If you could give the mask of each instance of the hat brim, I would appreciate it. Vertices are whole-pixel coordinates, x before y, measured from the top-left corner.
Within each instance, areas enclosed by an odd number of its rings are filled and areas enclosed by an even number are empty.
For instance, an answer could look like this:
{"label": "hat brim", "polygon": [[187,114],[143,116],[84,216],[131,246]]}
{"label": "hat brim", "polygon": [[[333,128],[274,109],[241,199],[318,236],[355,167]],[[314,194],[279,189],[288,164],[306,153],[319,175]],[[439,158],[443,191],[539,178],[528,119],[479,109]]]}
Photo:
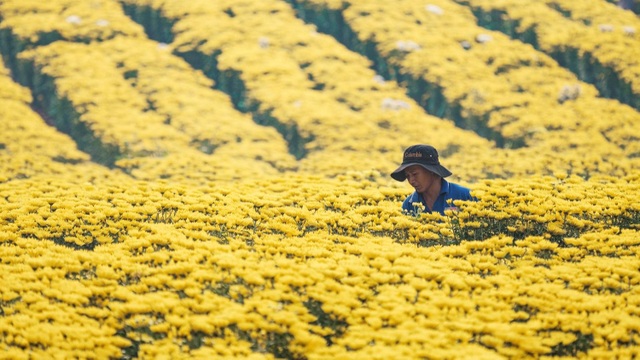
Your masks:
{"label": "hat brim", "polygon": [[404,170],[409,167],[414,165],[418,165],[435,174],[443,178],[450,176],[452,173],[442,165],[430,165],[419,163],[406,163],[397,168],[394,172],[391,173],[391,177],[396,180],[401,182],[406,180],[406,176]]}

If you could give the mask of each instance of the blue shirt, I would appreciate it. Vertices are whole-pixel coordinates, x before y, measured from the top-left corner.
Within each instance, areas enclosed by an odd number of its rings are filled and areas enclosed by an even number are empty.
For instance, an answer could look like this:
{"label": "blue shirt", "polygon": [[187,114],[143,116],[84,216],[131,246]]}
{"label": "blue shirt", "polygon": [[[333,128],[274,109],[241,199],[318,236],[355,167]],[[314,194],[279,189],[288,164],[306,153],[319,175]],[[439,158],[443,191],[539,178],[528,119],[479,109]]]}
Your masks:
{"label": "blue shirt", "polygon": [[443,215],[445,210],[455,208],[454,204],[448,204],[447,201],[452,200],[473,200],[473,199],[470,193],[470,189],[454,183],[448,183],[445,179],[441,179],[441,188],[440,193],[433,206],[433,209],[429,209],[421,194],[415,192],[406,198],[403,203],[402,208],[404,210],[415,215],[420,213],[421,209],[412,205],[414,203],[421,203],[424,207],[424,212],[438,212]]}

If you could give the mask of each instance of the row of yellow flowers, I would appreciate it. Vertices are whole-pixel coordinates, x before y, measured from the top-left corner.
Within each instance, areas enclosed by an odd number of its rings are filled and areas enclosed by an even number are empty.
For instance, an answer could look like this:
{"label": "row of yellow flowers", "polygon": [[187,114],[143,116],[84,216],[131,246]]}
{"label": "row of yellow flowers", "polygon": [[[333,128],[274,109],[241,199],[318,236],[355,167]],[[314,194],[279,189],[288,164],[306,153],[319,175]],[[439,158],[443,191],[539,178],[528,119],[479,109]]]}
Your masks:
{"label": "row of yellow flowers", "polygon": [[122,76],[113,62],[94,49],[91,45],[58,41],[46,46],[39,47],[20,53],[20,59],[32,62],[35,74],[32,87],[36,96],[51,99],[43,105],[47,112],[57,115],[53,122],[60,128],[68,128],[89,140],[86,148],[96,147],[92,152],[103,157],[100,161],[111,166],[121,157],[127,158],[144,157],[161,157],[171,153],[183,150],[187,151],[190,138],[164,123],[164,118],[158,114],[146,111],[147,103],[143,96],[136,92]]}
{"label": "row of yellow flowers", "polygon": [[27,47],[37,44],[42,45],[61,39],[76,42],[86,42],[111,39],[118,36],[128,36],[141,37],[145,34],[138,25],[129,21],[117,2],[109,0],[97,0],[89,2],[81,2],[73,0],[57,0],[48,2],[3,0],[0,4],[2,25],[0,27],[3,31],[10,31],[12,35],[25,40],[26,44],[17,44],[13,49],[13,55]]}
{"label": "row of yellow flowers", "polygon": [[[622,33],[628,37],[634,38],[640,41],[640,21],[634,13],[630,11],[621,11],[620,7],[610,1],[590,0],[579,2],[574,2],[567,0],[543,0],[547,5],[558,10],[570,18],[581,22],[586,25],[594,27],[600,30],[609,30]],[[613,29],[606,29],[607,25],[613,26]],[[632,61],[632,59],[624,59],[628,61]]]}
{"label": "row of yellow flowers", "polygon": [[[502,206],[480,217],[497,228],[501,214],[518,207],[524,215],[552,216],[558,227],[570,225],[569,216],[580,216],[589,223],[557,242],[555,228],[530,228],[513,236],[501,230],[481,238],[456,233],[453,221],[478,216],[478,209],[467,203],[455,216],[411,219],[398,210],[405,189],[389,186],[371,174],[354,173],[331,180],[319,177],[300,176],[196,188],[161,182],[124,182],[93,185],[67,181],[23,180],[0,184],[1,327],[3,352],[14,359],[36,356],[90,357],[155,357],[342,358],[421,358],[578,356],[603,357],[631,357],[639,355],[638,297],[639,273],[638,208],[631,194],[638,191],[637,178],[592,180],[537,178],[525,184],[519,181],[489,181],[473,189],[481,204],[494,203]],[[524,205],[513,198],[527,196]],[[623,219],[611,227],[612,219]],[[619,205],[610,205],[613,196]]]}
{"label": "row of yellow flowers", "polygon": [[275,129],[258,125],[247,115],[235,110],[228,95],[212,89],[213,82],[198,71],[194,71],[186,62],[167,51],[157,51],[157,48],[166,46],[146,39],[120,38],[113,41],[100,43],[96,47],[106,57],[113,59],[124,76],[128,76],[133,87],[144,96],[149,104],[148,111],[152,111],[164,117],[165,122],[187,135],[192,145],[205,154],[215,153],[216,157],[225,158],[230,161],[245,162],[248,167],[259,166],[259,162],[263,162],[262,167],[268,164],[277,170],[295,169],[294,157],[289,154],[285,140]]}
{"label": "row of yellow flowers", "polygon": [[[640,46],[640,21],[631,13],[603,1],[593,0],[582,2],[575,2],[560,0],[531,1],[525,4],[515,1],[455,0],[473,8],[480,18],[490,17],[496,26],[501,27],[504,21],[512,36],[524,36],[526,42],[534,42],[540,50],[557,58],[589,81],[600,85],[599,89],[609,97],[613,97],[640,110],[640,103],[637,99],[640,92],[640,63],[637,59],[637,50]],[[606,78],[597,78],[594,73],[601,73]],[[620,80],[611,81],[614,77]],[[613,73],[607,75],[607,70]]]}
{"label": "row of yellow flowers", "polygon": [[[640,148],[628,144],[638,141],[629,133],[637,133],[639,114],[633,109],[612,100],[599,99],[595,87],[580,81],[569,71],[560,67],[554,60],[528,45],[510,39],[501,33],[475,26],[475,17],[468,8],[448,0],[431,1],[429,5],[408,1],[378,4],[357,1],[345,3],[332,10],[330,1],[320,0],[300,1],[301,11],[317,12],[316,23],[328,28],[332,19],[341,16],[356,39],[349,39],[350,33],[343,27],[332,27],[337,37],[344,38],[355,48],[374,47],[379,54],[373,57],[379,63],[385,63],[397,72],[396,76],[413,84],[408,87],[430,86],[440,88],[451,108],[442,111],[442,115],[453,118],[481,131],[486,127],[504,137],[505,144],[512,143],[549,150],[547,139],[557,136],[591,144],[595,142],[602,143],[611,155],[636,157]],[[434,113],[432,96],[415,90],[422,105]],[[623,54],[614,56],[635,59],[630,48]],[[568,141],[564,145],[569,153],[575,144]],[[628,70],[633,71],[633,60],[628,60]]]}
{"label": "row of yellow flowers", "polygon": [[[392,137],[394,143],[430,141],[445,151],[463,178],[474,179],[484,176],[511,176],[520,174],[570,172],[588,176],[592,172],[626,174],[638,160],[632,157],[638,151],[634,140],[637,112],[613,102],[595,98],[595,90],[586,84],[584,92],[592,95],[563,106],[554,106],[557,92],[565,85],[560,79],[576,80],[574,76],[554,65],[550,59],[537,61],[549,69],[547,81],[556,85],[550,103],[533,98],[523,102],[540,104],[533,112],[520,111],[508,117],[533,133],[528,147],[507,152],[478,150],[478,146],[487,146],[468,134],[453,130],[447,122],[436,123],[417,121],[419,117],[411,115],[415,105],[409,98],[392,96],[384,99],[397,99],[398,112],[379,112],[380,88],[361,85],[361,81],[341,81],[345,74],[375,74],[366,69],[338,44],[321,34],[316,34],[296,18],[290,9],[280,2],[268,1],[254,4],[233,2],[193,3],[192,8],[170,1],[125,1],[129,13],[154,33],[174,32],[176,53],[186,57],[198,57],[194,64],[208,64],[206,69],[217,66],[215,71],[238,76],[248,91],[249,103],[256,102],[256,110],[270,120],[296,126],[302,138],[314,139],[305,147],[311,150],[304,163],[313,161],[313,166],[301,168],[313,169],[322,173],[341,171],[341,166],[386,169],[390,166],[393,144],[388,141],[388,135],[378,136],[395,130],[402,133]],[[356,126],[362,113],[369,119],[384,118],[376,122],[386,130],[378,130]],[[361,156],[362,145],[344,144],[350,141],[359,143],[365,138],[370,145],[366,149],[389,155],[374,158]],[[534,92],[536,88],[549,89],[538,82],[513,75],[519,86]],[[495,103],[498,110],[489,113],[508,115],[501,98],[492,98],[488,105]],[[527,48],[523,56],[541,60],[546,56]],[[278,92],[276,97],[271,90],[275,85],[296,91],[292,98],[288,92]],[[500,44],[514,47],[513,55],[525,49],[503,39]],[[243,26],[260,16],[269,17],[269,21]],[[467,161],[470,152],[484,157],[471,164]],[[202,19],[209,19],[216,27],[201,28]],[[547,126],[552,132],[533,124],[540,121],[553,122]],[[321,87],[324,101],[318,101],[314,87]],[[442,61],[429,68],[434,71],[443,68]],[[339,101],[336,108],[330,107],[331,96]],[[308,49],[322,49],[330,55],[312,52]],[[336,162],[334,154],[339,153],[344,162]],[[568,119],[589,118],[581,122],[573,120],[566,126]],[[504,57],[502,51],[492,46],[493,54],[500,53]],[[524,165],[519,159],[524,156],[530,160]],[[544,116],[530,115],[541,109]],[[468,59],[461,68],[465,68],[474,59]],[[425,60],[416,58],[415,64],[423,64]],[[313,106],[301,113],[299,107]],[[492,51],[487,51],[482,57],[491,57]],[[383,14],[396,12],[396,6]],[[341,123],[349,124],[348,129],[342,128]],[[440,130],[448,134],[441,137]],[[344,74],[331,77],[327,74]],[[388,145],[377,146],[381,141]],[[303,94],[311,94],[303,100]],[[330,108],[331,112],[319,112]],[[347,63],[341,59],[352,59]],[[348,103],[351,110],[344,107]]]}
{"label": "row of yellow flowers", "polygon": [[[15,1],[2,2],[4,36],[9,44],[5,49],[30,49],[14,56],[16,76],[31,85],[38,98],[44,97],[45,110],[56,115],[57,126],[75,131],[74,139],[85,138],[81,148],[93,155],[94,160],[110,165],[117,165],[140,179],[168,178],[185,180],[185,169],[201,169],[203,181],[244,176],[228,169],[241,159],[247,172],[272,173],[276,170],[290,169],[295,166],[274,131],[253,125],[247,118],[232,110],[219,93],[204,89],[212,83],[167,53],[169,46],[148,41],[139,30],[109,2],[95,3],[96,10],[108,9],[109,18],[94,19],[100,11],[87,18],[85,5],[62,1],[22,8]],[[261,98],[272,108],[284,106],[292,112],[290,122],[294,128],[301,128],[303,123],[311,122],[315,132],[299,135],[323,143],[309,148],[315,151],[300,167],[307,170],[341,172],[356,165],[360,169],[376,168],[385,171],[394,166],[403,144],[421,141],[424,126],[433,129],[434,141],[447,155],[463,148],[467,154],[490,148],[490,144],[472,133],[457,130],[453,125],[425,115],[417,106],[407,111],[380,111],[385,99],[404,103],[402,90],[390,83],[380,84],[375,81],[375,74],[366,67],[366,62],[323,37],[311,47],[337,49],[339,70],[355,79],[361,75],[369,78],[368,84],[356,98],[350,98],[349,88],[343,88],[352,81],[333,81],[337,87],[343,87],[337,100],[319,91],[300,91],[300,85],[315,86],[301,76],[300,64],[280,59],[277,54],[287,57],[287,51],[274,49],[255,53],[258,66],[240,68],[244,74],[257,73],[270,66],[282,67],[287,63],[292,64],[291,73],[300,76],[290,83],[281,76],[277,83],[269,83],[266,76],[247,79],[255,88],[254,82],[261,81],[261,97],[280,96],[289,89],[295,98],[285,105]],[[352,111],[340,102],[352,102],[351,107],[358,107],[365,95],[371,102],[365,115]],[[319,83],[331,79],[332,67],[314,69]],[[306,47],[297,53],[308,63],[316,60]],[[480,178],[484,171],[473,164],[464,170]],[[490,167],[493,174],[504,168],[503,161],[497,161]],[[304,120],[316,109],[322,112],[313,120]],[[197,150],[205,153],[217,151],[214,157],[202,156]],[[461,151],[456,162],[467,164]],[[316,37],[312,32],[301,32],[310,40]],[[59,42],[43,45],[58,39],[80,42]],[[111,27],[130,30],[108,31]],[[31,66],[36,75],[30,78]],[[288,138],[290,148],[295,139]],[[357,141],[367,146],[354,145]],[[35,22],[34,16],[43,16]],[[234,26],[243,26],[241,20]],[[189,145],[196,150],[185,149]]]}
{"label": "row of yellow flowers", "polygon": [[[592,173],[626,173],[636,162],[623,157],[636,152],[633,127],[635,111],[620,117],[619,108],[608,107],[606,130],[599,125],[571,136],[555,131],[538,133],[535,146],[503,152],[472,133],[459,130],[449,123],[426,115],[390,81],[378,83],[366,60],[345,50],[329,37],[315,33],[295,18],[290,8],[279,2],[253,4],[219,3],[193,4],[193,10],[183,9],[170,2],[135,3],[139,7],[150,6],[163,13],[179,33],[175,45],[177,54],[188,54],[194,51],[213,58],[219,52],[220,71],[238,74],[249,94],[243,100],[261,121],[273,125],[274,118],[291,131],[281,129],[291,146],[309,152],[297,168],[322,173],[339,173],[351,168],[387,171],[394,166],[402,144],[429,141],[441,149],[448,162],[462,178],[471,180],[489,176],[505,177],[533,173],[578,173],[587,176]],[[33,86],[37,92],[48,92],[50,79],[63,97],[50,105],[51,112],[78,112],[101,144],[95,151],[112,160],[110,144],[130,159],[121,160],[119,165],[140,179],[166,178],[185,179],[184,172],[191,168],[202,168],[201,181],[244,176],[229,168],[230,163],[242,158],[245,168],[268,173],[293,167],[290,156],[284,152],[282,141],[271,131],[265,130],[256,136],[248,119],[234,111],[219,94],[205,89],[210,83],[165,51],[172,47],[150,42],[132,25],[117,25],[130,21],[112,8],[106,24],[97,20],[91,25],[99,30],[115,23],[116,28],[133,29],[115,34],[89,31],[97,40],[114,39],[101,44],[53,44],[27,52],[19,57],[31,60],[46,81]],[[45,43],[52,31],[69,40],[85,39],[64,26],[70,13],[84,20],[83,5],[56,3],[41,12],[50,16],[59,10],[57,21],[44,22],[36,28],[30,20],[33,15],[6,1],[3,24],[15,37],[14,45]],[[113,102],[80,86],[87,75],[100,83],[90,88],[112,89],[107,93],[120,93]],[[547,118],[558,125],[585,113],[564,112],[565,106]],[[213,24],[221,24],[218,30],[198,31],[198,22],[188,23],[208,16]],[[246,29],[245,25],[253,15],[274,18]],[[215,108],[220,111],[213,121],[201,113],[214,114],[207,100],[213,101],[213,97],[221,101]],[[541,121],[536,117],[520,115],[520,124]],[[165,81],[152,68],[167,74],[176,74],[176,79]],[[90,68],[70,65],[83,63],[82,56],[95,64]],[[170,102],[163,101],[168,93],[184,94]],[[520,86],[544,88],[533,82],[519,82]],[[178,88],[187,78],[195,88]],[[186,99],[197,88],[205,95]],[[188,119],[184,118],[184,105],[193,110]],[[198,152],[218,151],[214,157],[204,156]],[[230,5],[238,13],[231,16],[225,11]],[[110,126],[114,117],[122,118],[121,124]],[[88,75],[98,68],[104,77]],[[623,150],[603,140],[603,134]],[[518,160],[525,155],[532,161],[525,163]],[[64,100],[68,97],[75,99],[68,107]],[[611,127],[612,116],[621,125]],[[239,131],[229,123],[245,125]],[[476,161],[468,162],[468,154],[474,154]],[[99,103],[97,107],[89,107],[87,101]],[[592,98],[588,103],[592,106],[599,103]],[[91,151],[94,143],[83,146]],[[192,17],[184,11],[198,13]],[[514,44],[501,40],[502,45]]]}
{"label": "row of yellow flowers", "polygon": [[77,150],[75,142],[67,136],[58,132],[50,126],[35,112],[30,107],[32,99],[29,90],[15,83],[10,76],[8,69],[4,66],[4,62],[0,58],[0,125],[0,183],[13,179],[27,178],[41,174],[79,178],[88,180],[113,177],[117,178],[117,174],[112,174],[106,169],[91,163],[87,155]]}
{"label": "row of yellow flowers", "polygon": [[[171,54],[166,46],[148,40],[139,27],[125,16],[120,5],[113,1],[93,4],[94,10],[88,16],[86,4],[64,1],[21,7],[16,2],[2,2],[4,36],[10,45],[6,49],[33,48],[13,57],[14,61],[23,61],[23,66],[16,66],[17,78],[24,76],[19,70],[33,66],[34,77],[23,80],[31,85],[45,110],[50,113],[56,126],[72,135],[77,141],[86,140],[80,147],[91,154],[95,161],[116,166],[141,179],[169,178],[204,182],[216,179],[230,179],[257,173],[274,173],[294,167],[293,157],[288,154],[284,140],[275,130],[258,126],[249,117],[234,110],[227,96],[211,89],[212,82]],[[57,42],[51,45],[39,46],[60,38],[78,42]],[[245,169],[238,168],[237,161],[245,164]],[[189,176],[184,175],[186,169],[192,169]],[[108,17],[96,19],[103,12]],[[55,149],[55,141],[47,145]],[[42,18],[34,23],[34,16]],[[208,156],[216,150],[216,157]]]}
{"label": "row of yellow flowers", "polygon": [[[522,179],[515,185],[498,181],[490,181],[474,185],[475,192],[481,200],[477,202],[464,205],[465,212],[453,216],[454,220],[453,226],[459,238],[480,239],[499,234],[511,234],[515,239],[534,234],[544,236],[564,247],[566,238],[575,238],[585,231],[592,231],[606,233],[610,231],[616,233],[625,228],[637,228],[637,224],[640,219],[640,207],[637,203],[638,178],[636,174],[629,177],[618,179],[607,177],[596,179],[591,183],[575,177],[569,177],[553,183],[541,183],[537,180]],[[619,185],[610,186],[612,182]]]}
{"label": "row of yellow flowers", "polygon": [[[427,115],[396,83],[385,81],[369,68],[369,60],[347,50],[331,37],[318,33],[310,26],[297,19],[288,4],[278,1],[247,3],[228,1],[183,3],[171,1],[124,1],[130,14],[155,34],[174,33],[173,45],[177,54],[186,57],[213,77],[225,79],[223,86],[230,93],[242,92],[245,96],[242,106],[255,112],[259,122],[274,124],[291,137],[298,139],[296,148],[301,156],[300,169],[327,173],[338,173],[351,169],[373,169],[385,171],[394,166],[403,144],[429,141],[442,150],[467,178],[481,177],[488,172],[498,174],[511,163],[508,155],[492,147],[491,143],[470,132],[458,129],[449,122]],[[488,154],[482,162],[471,164],[464,159],[468,153]],[[485,169],[477,167],[479,163],[487,164]]]}

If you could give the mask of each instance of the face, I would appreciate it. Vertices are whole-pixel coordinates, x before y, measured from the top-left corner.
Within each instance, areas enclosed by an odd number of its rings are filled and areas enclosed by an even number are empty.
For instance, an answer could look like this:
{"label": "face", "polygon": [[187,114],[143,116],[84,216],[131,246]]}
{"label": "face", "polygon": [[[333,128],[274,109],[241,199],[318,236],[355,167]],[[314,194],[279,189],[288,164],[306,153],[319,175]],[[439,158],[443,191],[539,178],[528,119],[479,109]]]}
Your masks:
{"label": "face", "polygon": [[425,193],[430,188],[439,180],[437,175],[429,171],[418,165],[413,165],[405,169],[405,173],[407,180],[412,187],[419,193]]}

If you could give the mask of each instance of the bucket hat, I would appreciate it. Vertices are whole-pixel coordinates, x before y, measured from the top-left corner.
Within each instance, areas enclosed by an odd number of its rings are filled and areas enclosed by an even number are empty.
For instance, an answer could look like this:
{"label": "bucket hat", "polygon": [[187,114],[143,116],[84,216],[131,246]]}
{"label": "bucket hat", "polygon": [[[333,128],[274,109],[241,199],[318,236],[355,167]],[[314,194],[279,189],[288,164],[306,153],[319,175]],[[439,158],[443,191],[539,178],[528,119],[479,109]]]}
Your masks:
{"label": "bucket hat", "polygon": [[398,181],[402,181],[406,180],[406,176],[404,172],[405,169],[413,165],[417,165],[421,166],[427,170],[436,174],[444,178],[453,174],[450,171],[440,164],[437,150],[433,146],[420,144],[418,145],[414,145],[409,147],[404,151],[402,164],[391,174],[392,178]]}

